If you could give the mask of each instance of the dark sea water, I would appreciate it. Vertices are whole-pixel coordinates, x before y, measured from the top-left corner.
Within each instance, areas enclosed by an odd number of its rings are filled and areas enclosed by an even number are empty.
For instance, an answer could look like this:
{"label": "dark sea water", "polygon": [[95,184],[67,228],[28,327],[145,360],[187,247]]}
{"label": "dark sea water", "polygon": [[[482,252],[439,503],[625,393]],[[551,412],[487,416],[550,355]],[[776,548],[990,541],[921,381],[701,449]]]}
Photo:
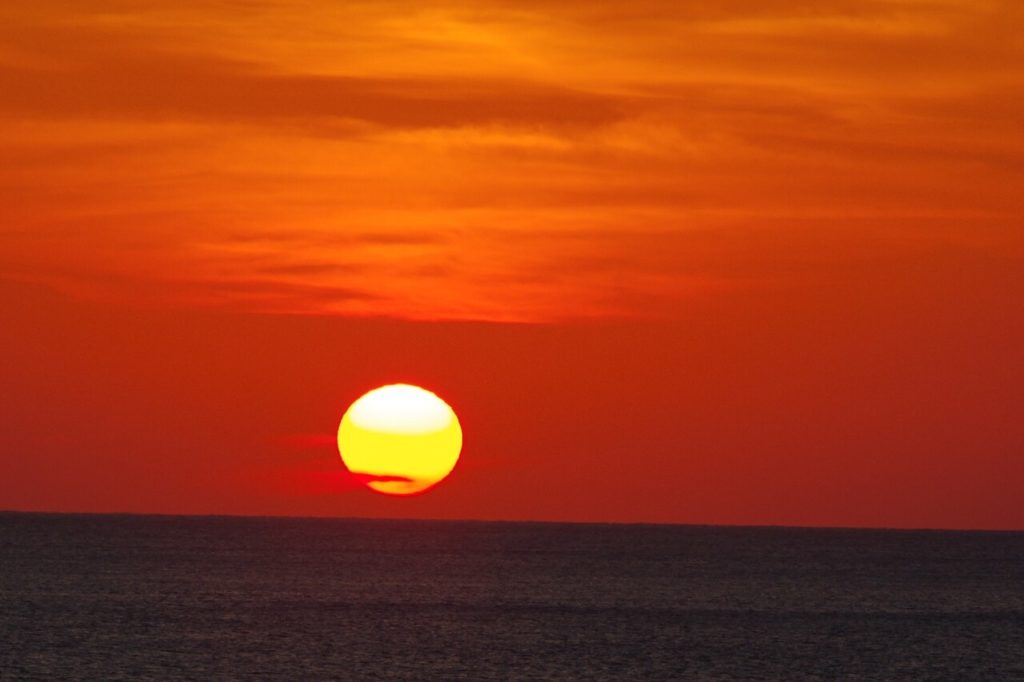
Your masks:
{"label": "dark sea water", "polygon": [[1024,534],[414,521],[0,514],[0,675],[2,679],[602,679],[935,679],[1024,679]]}

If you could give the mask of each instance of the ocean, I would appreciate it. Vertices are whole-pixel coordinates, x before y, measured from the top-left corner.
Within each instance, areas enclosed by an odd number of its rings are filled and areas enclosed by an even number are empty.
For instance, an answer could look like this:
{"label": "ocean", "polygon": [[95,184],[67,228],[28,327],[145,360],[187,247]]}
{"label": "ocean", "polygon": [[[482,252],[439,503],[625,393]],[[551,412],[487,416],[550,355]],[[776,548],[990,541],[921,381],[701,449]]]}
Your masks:
{"label": "ocean", "polygon": [[563,680],[1024,679],[1024,533],[864,530],[482,522],[30,514],[0,513],[0,680],[272,679]]}

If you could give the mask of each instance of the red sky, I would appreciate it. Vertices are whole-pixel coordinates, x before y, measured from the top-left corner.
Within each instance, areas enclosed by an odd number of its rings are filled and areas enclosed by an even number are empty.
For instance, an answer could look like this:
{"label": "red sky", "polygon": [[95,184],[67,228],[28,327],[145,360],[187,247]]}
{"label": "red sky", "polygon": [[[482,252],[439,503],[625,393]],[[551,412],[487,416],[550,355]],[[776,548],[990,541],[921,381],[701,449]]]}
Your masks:
{"label": "red sky", "polygon": [[[1024,528],[1024,224],[1024,46],[1020,3],[935,0],[721,3],[474,2],[272,3],[48,1],[0,7],[0,490],[0,509],[939,527]],[[465,428],[464,458],[448,482],[416,499],[385,498],[352,486],[341,470],[332,437],[344,408],[369,387],[397,381],[420,383],[451,401]]]}

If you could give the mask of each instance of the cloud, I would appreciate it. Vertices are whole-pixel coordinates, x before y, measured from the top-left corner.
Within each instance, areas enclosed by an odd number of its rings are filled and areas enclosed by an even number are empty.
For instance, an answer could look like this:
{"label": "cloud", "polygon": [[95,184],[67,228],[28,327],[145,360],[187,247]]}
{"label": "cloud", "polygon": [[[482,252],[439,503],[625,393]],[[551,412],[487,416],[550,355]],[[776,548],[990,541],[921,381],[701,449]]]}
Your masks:
{"label": "cloud", "polygon": [[242,8],[217,3],[24,3],[0,10],[0,118],[9,134],[0,144],[0,269],[10,276],[43,282],[80,296],[154,305],[170,303],[258,310],[518,321],[630,314],[672,314],[681,300],[785,283],[813,292],[832,276],[860,277],[954,244],[992,257],[1020,252],[1018,193],[1024,142],[1017,131],[1022,92],[1016,67],[1024,49],[1009,28],[1022,11],[1011,3],[857,1],[693,4],[648,0],[626,5],[458,0],[417,5],[260,2]]}
{"label": "cloud", "polygon": [[372,474],[349,472],[351,476],[361,483],[380,482],[411,482],[415,479],[403,476]]}
{"label": "cloud", "polygon": [[241,123],[270,119],[351,119],[397,128],[464,126],[495,122],[522,124],[590,125],[621,119],[625,114],[625,105],[620,99],[567,89],[513,81],[413,80],[346,77],[286,76],[261,75],[227,68],[225,62],[175,59],[131,63],[120,60],[97,64],[92,69],[50,70],[0,69],[0,87],[4,92],[4,112],[9,116],[61,116],[186,119],[218,119]]}
{"label": "cloud", "polygon": [[310,433],[302,433],[298,434],[289,434],[278,437],[274,439],[274,444],[289,450],[310,450],[333,449],[337,447],[337,438],[335,434]]}
{"label": "cloud", "polygon": [[12,47],[37,57],[28,64],[0,64],[0,116],[68,117],[167,120],[210,119],[238,124],[280,121],[354,120],[395,128],[466,126],[494,122],[521,124],[594,125],[624,117],[627,103],[622,98],[568,87],[512,78],[464,78],[423,75],[415,77],[310,74],[270,72],[255,63],[209,54],[184,53],[165,46],[150,46],[119,31],[53,26],[43,29],[0,32]]}

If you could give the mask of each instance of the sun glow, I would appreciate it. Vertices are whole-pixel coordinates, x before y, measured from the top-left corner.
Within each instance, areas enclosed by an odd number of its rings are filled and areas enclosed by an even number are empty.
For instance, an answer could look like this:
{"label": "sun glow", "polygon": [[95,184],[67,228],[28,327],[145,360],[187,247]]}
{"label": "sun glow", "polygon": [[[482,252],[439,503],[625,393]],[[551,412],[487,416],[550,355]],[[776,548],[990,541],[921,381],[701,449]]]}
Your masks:
{"label": "sun glow", "polygon": [[374,389],[356,400],[344,414],[338,432],[338,446],[341,457],[349,471],[373,491],[395,495],[408,495],[423,492],[447,477],[457,463],[462,445],[462,430],[454,411],[435,394],[419,387],[405,384],[393,384]]}

